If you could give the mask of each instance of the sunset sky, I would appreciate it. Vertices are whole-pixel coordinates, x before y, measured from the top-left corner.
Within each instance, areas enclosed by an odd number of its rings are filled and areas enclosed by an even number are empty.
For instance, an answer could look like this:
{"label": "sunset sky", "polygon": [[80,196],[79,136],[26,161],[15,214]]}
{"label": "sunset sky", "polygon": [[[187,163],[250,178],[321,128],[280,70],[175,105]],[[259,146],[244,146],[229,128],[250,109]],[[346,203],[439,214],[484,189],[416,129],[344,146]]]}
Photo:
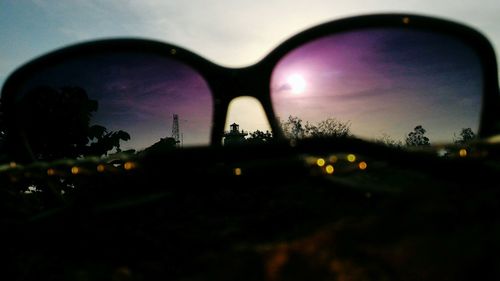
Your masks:
{"label": "sunset sky", "polygon": [[131,52],[114,52],[95,55],[78,57],[53,66],[40,72],[34,77],[30,77],[23,90],[25,94],[34,91],[39,94],[43,94],[47,86],[53,89],[63,92],[65,87],[77,87],[83,89],[90,100],[97,102],[97,111],[90,112],[91,116],[90,125],[100,125],[111,131],[123,130],[131,136],[130,140],[122,144],[122,149],[130,149],[141,150],[148,147],[163,138],[171,136],[173,120],[173,114],[178,114],[182,140],[185,145],[208,145],[210,138],[210,134],[212,110],[212,99],[209,87],[203,78],[193,69],[178,61],[156,55],[148,55]]}
{"label": "sunset sky", "polygon": [[477,132],[479,121],[482,88],[481,77],[482,73],[477,56],[470,48],[453,38],[427,32],[409,31],[402,29],[368,29],[360,31],[334,35],[318,39],[294,50],[281,60],[272,76],[272,98],[276,113],[285,117],[294,115],[313,123],[330,118],[335,118],[350,123],[352,133],[357,136],[374,139],[387,135],[400,140],[418,124],[426,128],[433,141],[442,142],[452,140],[453,134],[468,126]]}
{"label": "sunset sky", "polygon": [[[324,0],[294,1],[281,0],[275,1],[167,1],[153,0],[131,1],[91,1],[5,0],[0,3],[0,86],[15,68],[35,57],[69,44],[102,38],[133,37],[154,39],[182,46],[214,62],[225,66],[238,67],[255,63],[286,38],[316,24],[348,16],[379,12],[408,12],[436,16],[463,22],[481,30],[496,46],[500,46],[500,28],[498,24],[500,2],[495,0],[439,1],[432,0],[412,1],[383,0],[357,1],[334,1]],[[409,124],[405,118],[423,112],[398,109],[406,112],[397,121],[402,123],[401,128],[393,124],[376,126],[372,125],[388,118],[393,120],[396,113],[387,111],[391,103],[415,95],[435,86],[444,85],[442,79],[450,79],[451,83],[428,95],[438,95],[439,91],[449,93],[453,91],[455,96],[448,95],[438,103],[452,105],[451,99],[458,98],[463,103],[452,108],[443,106],[438,112],[455,112],[446,114],[448,120],[426,120],[430,137],[441,138],[450,132],[441,132],[438,127],[462,121],[476,123],[476,110],[461,110],[476,105],[478,100],[470,99],[465,93],[469,86],[460,88],[456,83],[462,75],[474,75],[474,73],[457,72],[451,76],[435,75],[441,72],[431,67],[427,73],[417,76],[418,81],[406,81],[404,76],[405,66],[401,65],[396,70],[394,65],[369,72],[362,60],[356,62],[337,60],[338,69],[330,69],[328,73],[343,83],[327,85],[338,97],[347,96],[336,100],[334,117],[351,122],[353,130],[363,136],[375,136],[382,133],[400,136],[401,132],[411,130],[415,124]],[[333,79],[318,81],[319,76],[310,76],[321,67],[320,62],[297,68],[281,76],[276,69],[273,99],[286,97],[287,102],[310,100],[311,95],[321,93],[320,85]],[[233,105],[228,123],[237,122],[244,130],[266,129],[266,123],[257,104],[248,101]],[[404,99],[406,109],[416,109],[411,106],[419,103],[436,105],[436,96],[425,96],[420,100]],[[418,86],[406,88],[391,81],[377,79],[376,74],[387,78],[389,74]],[[164,110],[158,122],[168,117],[158,128],[170,132],[172,111]],[[142,106],[150,111],[168,101],[156,102],[141,98]],[[287,106],[280,108],[276,99],[278,115],[283,116],[299,111]],[[182,116],[180,126],[187,129],[197,123],[191,116],[182,121]],[[203,82],[191,77],[183,82],[203,88]],[[429,63],[437,57],[427,56],[422,60],[410,61],[406,64]],[[361,74],[366,74],[363,84],[348,84]],[[370,92],[383,87],[385,95],[375,98]],[[360,122],[367,119],[368,114],[373,124],[364,128],[359,127]],[[368,48],[355,50],[352,56],[369,54]],[[301,112],[312,120],[328,116],[314,116],[309,112]],[[284,64],[300,64],[291,56]],[[383,51],[370,59],[383,59]],[[115,87],[135,87],[121,83]],[[411,56],[400,53],[400,58]],[[387,113],[378,116],[376,111]],[[448,54],[449,59],[458,54]],[[157,81],[156,86],[166,86]],[[372,40],[365,36],[362,40]],[[343,48],[337,44],[334,48]]]}

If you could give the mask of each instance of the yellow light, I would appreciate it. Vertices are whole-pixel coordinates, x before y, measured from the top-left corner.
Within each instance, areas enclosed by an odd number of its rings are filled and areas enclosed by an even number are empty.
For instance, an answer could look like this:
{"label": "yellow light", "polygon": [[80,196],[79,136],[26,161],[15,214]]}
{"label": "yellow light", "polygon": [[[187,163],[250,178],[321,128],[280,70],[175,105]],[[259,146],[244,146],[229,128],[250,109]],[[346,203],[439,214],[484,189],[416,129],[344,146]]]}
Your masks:
{"label": "yellow light", "polygon": [[49,168],[48,170],[47,168],[47,174],[48,176],[52,176],[55,175],[55,170],[53,168]]}
{"label": "yellow light", "polygon": [[16,168],[17,167],[17,163],[15,162],[10,162],[9,164],[10,168]]}
{"label": "yellow light", "polygon": [[325,171],[329,174],[333,174],[334,170],[334,167],[332,165],[328,165],[325,167]]}
{"label": "yellow light", "polygon": [[367,163],[363,161],[359,163],[358,166],[360,170],[365,170],[367,167]]}
{"label": "yellow light", "polygon": [[177,51],[175,50],[177,49],[172,48],[174,49],[170,49],[172,50],[170,51],[172,55],[175,55]]}
{"label": "yellow light", "polygon": [[467,155],[467,150],[465,149],[460,149],[459,154],[460,157],[466,157]]}
{"label": "yellow light", "polygon": [[124,164],[124,169],[127,170],[131,170],[135,168],[135,164],[132,162],[129,161]]}
{"label": "yellow light", "polygon": [[105,170],[105,166],[103,164],[99,164],[96,168],[98,172],[104,172]]}
{"label": "yellow light", "polygon": [[353,162],[357,161],[356,160],[356,156],[353,154],[348,154],[347,156],[347,160],[352,163]]}
{"label": "yellow light", "polygon": [[242,172],[241,168],[235,168],[233,172],[234,172],[234,175],[239,176],[243,173]]}
{"label": "yellow light", "polygon": [[316,162],[316,163],[319,167],[323,167],[325,165],[326,161],[322,158],[318,158]]}
{"label": "yellow light", "polygon": [[80,171],[79,167],[75,166],[71,168],[71,172],[74,176],[75,175],[77,174],[81,172]]}
{"label": "yellow light", "polygon": [[409,24],[410,22],[410,18],[408,17],[404,17],[402,20],[404,24]]}

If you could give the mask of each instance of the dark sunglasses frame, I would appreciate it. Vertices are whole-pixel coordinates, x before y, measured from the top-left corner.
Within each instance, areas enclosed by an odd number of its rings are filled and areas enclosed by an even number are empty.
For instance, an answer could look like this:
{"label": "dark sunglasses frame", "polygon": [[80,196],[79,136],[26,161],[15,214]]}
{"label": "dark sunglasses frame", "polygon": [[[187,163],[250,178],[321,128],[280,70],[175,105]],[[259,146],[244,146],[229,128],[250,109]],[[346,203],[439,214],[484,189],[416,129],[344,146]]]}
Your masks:
{"label": "dark sunglasses frame", "polygon": [[500,133],[500,104],[496,56],[493,47],[486,37],[476,30],[462,24],[441,19],[416,15],[392,14],[379,14],[354,17],[333,21],[310,28],[290,38],[276,48],[258,63],[244,68],[225,68],[209,61],[185,49],[166,43],[140,39],[122,39],[102,40],[74,45],[45,55],[26,64],[13,73],[7,80],[2,90],[2,107],[6,124],[10,134],[14,136],[18,146],[20,141],[27,145],[17,124],[15,103],[16,95],[26,78],[34,76],[39,70],[77,56],[97,54],[102,52],[125,51],[148,53],[175,59],[180,61],[192,67],[200,73],[208,83],[213,96],[213,110],[211,136],[211,146],[221,146],[227,112],[229,104],[234,98],[242,96],[251,96],[261,102],[275,137],[279,140],[286,140],[280,127],[273,109],[270,94],[270,81],[272,72],[278,62],[289,52],[312,40],[324,36],[349,31],[370,28],[400,27],[415,30],[425,30],[452,36],[460,40],[474,49],[479,57],[483,74],[483,85],[482,110],[478,134],[479,138],[486,138]]}

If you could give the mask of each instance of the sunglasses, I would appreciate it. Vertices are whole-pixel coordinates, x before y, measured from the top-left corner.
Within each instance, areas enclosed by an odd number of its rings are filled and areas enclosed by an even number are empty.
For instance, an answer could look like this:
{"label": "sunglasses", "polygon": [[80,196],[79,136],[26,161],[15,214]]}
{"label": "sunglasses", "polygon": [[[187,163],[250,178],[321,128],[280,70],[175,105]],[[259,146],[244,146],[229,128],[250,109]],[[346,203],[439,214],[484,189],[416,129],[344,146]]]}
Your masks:
{"label": "sunglasses", "polygon": [[[465,132],[483,139],[500,133],[500,116],[496,58],[491,43],[478,31],[458,23],[423,16],[390,14],[354,17],[330,22],[306,30],[285,41],[256,64],[238,69],[222,67],[178,46],[149,40],[133,39],[102,40],[70,46],[35,59],[17,70],[7,79],[2,90],[2,109],[8,133],[8,147],[14,159],[49,160],[86,155],[104,155],[114,152],[138,152],[157,147],[221,146],[251,139],[280,141],[327,137],[352,137],[368,141],[384,139],[389,143],[412,145],[454,142]],[[230,102],[241,96],[253,97],[260,102],[273,132],[247,132],[244,126],[256,121],[247,115],[247,124],[237,124],[227,119]],[[224,130],[230,124],[230,131]]]}

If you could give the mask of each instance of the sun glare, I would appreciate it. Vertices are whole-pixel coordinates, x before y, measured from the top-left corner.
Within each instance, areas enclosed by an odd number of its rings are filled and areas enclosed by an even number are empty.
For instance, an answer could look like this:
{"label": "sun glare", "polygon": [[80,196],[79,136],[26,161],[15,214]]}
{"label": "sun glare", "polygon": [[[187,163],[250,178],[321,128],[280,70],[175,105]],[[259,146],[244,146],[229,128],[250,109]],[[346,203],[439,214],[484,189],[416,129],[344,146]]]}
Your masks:
{"label": "sun glare", "polygon": [[287,78],[287,82],[289,85],[292,92],[292,93],[297,94],[304,92],[304,91],[306,87],[306,82],[303,77],[299,74],[292,74]]}

